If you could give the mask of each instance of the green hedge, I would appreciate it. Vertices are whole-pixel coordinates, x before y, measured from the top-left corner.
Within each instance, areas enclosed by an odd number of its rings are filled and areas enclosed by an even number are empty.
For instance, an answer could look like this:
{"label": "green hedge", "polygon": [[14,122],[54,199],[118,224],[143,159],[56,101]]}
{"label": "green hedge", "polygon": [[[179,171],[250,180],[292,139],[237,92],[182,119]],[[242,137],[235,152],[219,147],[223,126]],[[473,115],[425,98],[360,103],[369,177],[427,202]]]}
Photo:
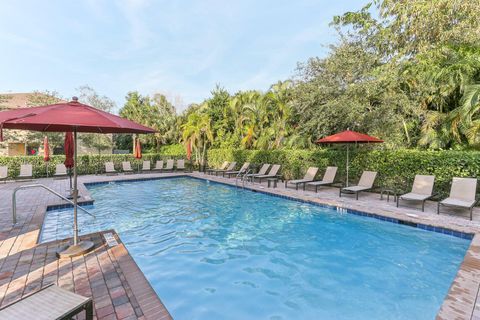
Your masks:
{"label": "green hedge", "polygon": [[[480,152],[472,151],[432,151],[410,150],[381,150],[363,146],[350,152],[350,181],[355,183],[363,170],[371,170],[379,172],[377,186],[395,189],[400,192],[410,190],[415,174],[431,174],[436,176],[435,191],[444,196],[449,193],[451,178],[456,177],[478,177],[480,173]],[[282,165],[282,173],[285,178],[289,179],[302,177],[308,167],[313,166],[320,167],[320,176],[326,166],[333,165],[339,168],[337,178],[344,181],[345,177],[346,152],[344,148],[328,149],[304,150],[275,150],[271,151],[253,150],[211,149],[208,153],[208,161],[210,166],[218,166],[224,161],[236,161],[240,166],[243,162],[248,161],[258,168],[263,163],[277,163]]]}
{"label": "green hedge", "polygon": [[[114,162],[115,169],[121,172],[121,161],[130,161],[134,169],[142,165],[143,160],[150,160],[153,166],[156,160],[179,159],[185,158],[184,154],[168,154],[168,155],[157,153],[159,154],[143,154],[143,158],[139,160],[135,159],[132,154],[86,155],[80,155],[78,158],[78,174],[89,174],[104,173],[104,163],[110,161]],[[33,174],[34,178],[45,177],[47,173],[47,165],[43,160],[43,156],[18,156],[12,157],[0,156],[0,166],[8,166],[8,174],[10,178],[15,178],[19,175],[20,165],[23,164],[33,164]],[[53,155],[48,163],[48,173],[51,177],[55,172],[55,165],[64,162],[66,156],[60,155]],[[187,161],[185,165],[189,165]]]}

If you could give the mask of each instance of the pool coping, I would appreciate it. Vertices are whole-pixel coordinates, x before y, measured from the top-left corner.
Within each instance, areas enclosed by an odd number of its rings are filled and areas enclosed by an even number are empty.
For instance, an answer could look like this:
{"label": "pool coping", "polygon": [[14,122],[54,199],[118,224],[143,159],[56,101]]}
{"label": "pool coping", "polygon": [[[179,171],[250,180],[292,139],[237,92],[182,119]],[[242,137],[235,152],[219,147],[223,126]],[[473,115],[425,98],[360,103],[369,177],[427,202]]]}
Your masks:
{"label": "pool coping", "polygon": [[[251,191],[319,206],[337,209],[346,213],[369,217],[393,223],[403,224],[412,227],[416,227],[428,231],[441,233],[466,239],[471,241],[464,258],[444,300],[437,314],[437,319],[480,319],[480,304],[476,307],[480,286],[480,230],[471,230],[479,228],[468,228],[457,225],[445,227],[443,222],[438,223],[426,224],[418,221],[416,217],[408,216],[399,218],[391,216],[391,213],[385,213],[362,209],[358,210],[336,204],[332,204],[317,197],[313,200],[307,199],[299,194],[293,196],[283,194],[274,189],[268,190],[261,186],[256,187],[247,185],[241,188]],[[236,187],[230,179],[213,176],[195,173],[178,173],[174,175],[137,178],[124,176],[120,179],[111,179],[100,181],[82,182],[78,185],[82,189],[82,194],[86,194],[91,199],[83,202],[93,204],[94,200],[90,196],[87,187],[91,185],[97,185],[121,182],[133,182],[188,177]],[[49,207],[55,209],[68,207],[72,205],[62,203],[46,207],[42,219],[42,225]],[[142,277],[151,286],[142,271],[137,267]],[[129,257],[135,262],[126,248]],[[153,291],[160,302],[160,297]],[[38,236],[39,237],[42,230],[40,230]]]}

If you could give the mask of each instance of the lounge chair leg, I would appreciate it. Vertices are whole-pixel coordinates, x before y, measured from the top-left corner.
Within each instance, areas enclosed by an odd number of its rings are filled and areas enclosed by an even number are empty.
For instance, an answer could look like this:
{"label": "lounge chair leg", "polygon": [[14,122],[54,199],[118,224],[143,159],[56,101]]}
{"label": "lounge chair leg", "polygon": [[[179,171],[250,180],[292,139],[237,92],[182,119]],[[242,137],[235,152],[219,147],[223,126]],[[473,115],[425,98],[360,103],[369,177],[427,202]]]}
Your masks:
{"label": "lounge chair leg", "polygon": [[470,210],[470,221],[472,221],[473,217],[473,207],[471,207]]}
{"label": "lounge chair leg", "polygon": [[342,197],[342,191],[340,187],[339,193],[339,197]]}
{"label": "lounge chair leg", "polygon": [[424,212],[425,201],[422,201],[422,212]]}
{"label": "lounge chair leg", "polygon": [[298,184],[295,185],[297,192],[298,190]]}
{"label": "lounge chair leg", "polygon": [[93,318],[93,304],[90,300],[85,307],[85,319],[88,320],[92,320]]}
{"label": "lounge chair leg", "polygon": [[398,209],[399,205],[400,196],[397,196],[396,202],[396,206]]}
{"label": "lounge chair leg", "polygon": [[359,194],[359,192],[356,192],[356,200],[358,200]]}
{"label": "lounge chair leg", "polygon": [[440,202],[438,202],[437,205],[437,213],[439,216],[440,212]]}
{"label": "lounge chair leg", "polygon": [[318,186],[315,186],[315,193],[318,193]]}
{"label": "lounge chair leg", "polygon": [[303,187],[303,191],[307,190],[306,189],[306,184],[304,182]]}

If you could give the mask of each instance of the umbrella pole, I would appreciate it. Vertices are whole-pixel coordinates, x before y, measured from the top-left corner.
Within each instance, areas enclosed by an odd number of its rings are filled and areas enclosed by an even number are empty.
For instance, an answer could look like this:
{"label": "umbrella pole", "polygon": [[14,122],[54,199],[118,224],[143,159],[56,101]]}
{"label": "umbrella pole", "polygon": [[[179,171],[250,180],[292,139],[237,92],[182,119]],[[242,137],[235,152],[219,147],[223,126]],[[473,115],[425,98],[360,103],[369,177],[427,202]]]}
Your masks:
{"label": "umbrella pole", "polygon": [[346,185],[348,188],[349,184],[349,146],[347,143],[347,150],[346,167]]}
{"label": "umbrella pole", "polygon": [[77,213],[78,199],[77,178],[77,131],[75,128],[74,133],[74,174],[73,185],[74,189],[73,193],[74,211],[74,224],[73,228],[74,234],[74,245],[75,247],[78,243],[78,232]]}
{"label": "umbrella pole", "polygon": [[68,258],[84,254],[90,251],[94,247],[94,243],[90,241],[78,241],[78,223],[77,219],[78,203],[78,194],[77,171],[77,131],[78,130],[74,129],[74,152],[73,183],[73,188],[74,218],[74,222],[73,229],[74,233],[73,240],[73,245],[66,248],[61,249],[57,254],[59,258]]}

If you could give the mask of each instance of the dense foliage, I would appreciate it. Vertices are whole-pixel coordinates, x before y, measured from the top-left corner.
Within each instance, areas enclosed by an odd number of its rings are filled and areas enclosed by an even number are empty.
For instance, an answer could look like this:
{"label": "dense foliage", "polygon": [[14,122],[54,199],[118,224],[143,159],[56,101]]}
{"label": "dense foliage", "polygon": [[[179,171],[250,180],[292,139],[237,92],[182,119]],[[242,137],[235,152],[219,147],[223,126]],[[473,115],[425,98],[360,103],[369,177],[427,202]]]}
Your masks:
{"label": "dense foliage", "polygon": [[[133,170],[138,170],[142,165],[143,161],[150,160],[152,167],[155,165],[156,160],[179,159],[185,159],[185,151],[177,149],[175,153],[171,148],[169,154],[165,153],[151,153],[143,154],[142,159],[138,160],[134,158],[132,154],[111,154],[99,155],[95,154],[78,156],[78,174],[97,174],[105,172],[105,162],[113,161],[116,170],[121,172],[122,165],[122,161],[130,161]],[[33,174],[34,178],[46,177],[48,169],[48,175],[51,176],[55,173],[55,165],[65,162],[65,156],[61,155],[53,155],[48,163],[45,163],[42,156],[18,156],[14,157],[0,156],[0,166],[8,166],[8,178],[16,178],[19,174],[21,164],[32,164],[33,168]],[[190,164],[187,161],[186,164],[187,168]]]}
{"label": "dense foliage", "polygon": [[[405,192],[410,191],[415,174],[430,174],[435,175],[435,190],[441,196],[447,195],[449,191],[452,177],[476,177],[480,175],[480,152],[474,151],[433,151],[400,149],[396,150],[381,150],[362,147],[350,153],[350,182],[356,183],[364,169],[379,172],[376,187],[393,189],[399,192]],[[282,164],[281,173],[285,179],[302,178],[308,167],[315,166],[319,168],[319,179],[327,166],[338,166],[337,180],[345,182],[345,171],[346,155],[345,148],[336,148],[309,150],[255,150],[233,149],[210,149],[208,153],[209,164],[213,166],[219,166],[224,160],[235,161],[240,165],[245,161],[249,161],[253,167],[259,168],[263,163]]]}
{"label": "dense foliage", "polygon": [[[218,85],[212,92],[211,96],[201,103],[192,105],[175,119],[174,113],[157,110],[156,104],[136,93],[129,94],[122,115],[159,129],[156,146],[176,142],[178,138],[186,145],[191,145],[199,162],[205,162],[205,150],[212,148],[260,149],[264,150],[312,148],[316,139],[348,128],[384,138],[386,148],[459,149],[475,149],[480,143],[480,19],[480,0],[442,0],[434,1],[412,0],[375,0],[359,10],[334,17],[331,26],[338,31],[338,42],[330,46],[330,53],[324,58],[313,58],[299,64],[292,79],[276,83],[266,92],[252,90],[231,94]],[[138,114],[132,110],[137,105]]]}

